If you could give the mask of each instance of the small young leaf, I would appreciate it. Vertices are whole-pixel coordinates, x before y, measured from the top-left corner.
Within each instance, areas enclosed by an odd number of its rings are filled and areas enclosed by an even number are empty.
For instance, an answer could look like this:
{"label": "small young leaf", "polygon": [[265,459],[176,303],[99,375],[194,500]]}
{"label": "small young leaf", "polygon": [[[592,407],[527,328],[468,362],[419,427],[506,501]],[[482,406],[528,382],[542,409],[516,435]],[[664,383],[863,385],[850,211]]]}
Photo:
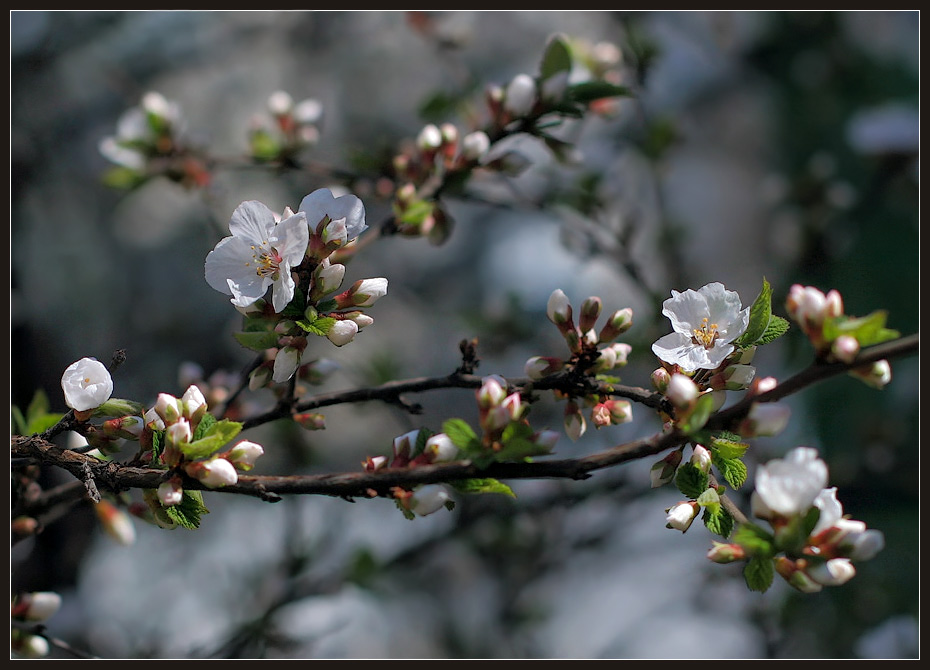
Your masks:
{"label": "small young leaf", "polygon": [[496,493],[506,495],[512,498],[516,498],[516,496],[510,487],[503,483],[493,478],[476,478],[449,482],[452,487],[459,492],[467,494]]}
{"label": "small young leaf", "polygon": [[719,436],[712,437],[709,445],[715,462],[717,458],[726,459],[741,458],[748,449],[749,445],[738,440],[739,436],[734,436],[738,439],[732,439]]}
{"label": "small young leaf", "polygon": [[209,426],[204,432],[202,437],[189,443],[179,445],[180,449],[184,455],[191,459],[207,458],[235,437],[242,429],[242,423],[224,419]]}
{"label": "small young leaf", "polygon": [[702,519],[708,530],[724,538],[728,537],[732,531],[734,524],[733,518],[727,510],[721,506],[715,510],[705,507]]}
{"label": "small young leaf", "polygon": [[200,517],[209,512],[203,502],[201,491],[194,491],[184,490],[182,500],[178,505],[163,508],[166,515],[179,526],[192,530],[197,529],[200,524]]}
{"label": "small young leaf", "polygon": [[432,431],[422,426],[419,431],[413,448],[410,455],[411,459],[416,457],[423,453],[427,441],[432,435]]}
{"label": "small young leaf", "polygon": [[27,424],[22,412],[16,405],[11,405],[11,426],[12,430],[11,434],[28,435],[26,430]]}
{"label": "small young leaf", "polygon": [[747,563],[744,569],[744,578],[749,589],[753,591],[765,592],[771,586],[774,576],[774,563],[771,558],[764,558],[756,556],[750,559]]}
{"label": "small young leaf", "polygon": [[756,343],[764,334],[769,324],[772,315],[771,308],[771,301],[772,293],[771,288],[767,280],[763,277],[763,287],[750,309],[749,322],[746,330],[734,343],[740,346],[750,346]]}
{"label": "small young leaf", "polygon": [[711,393],[703,393],[697,400],[689,415],[680,426],[681,431],[690,435],[703,428],[710,416],[713,408],[714,399]]}
{"label": "small young leaf", "polygon": [[570,96],[574,101],[585,104],[596,100],[605,98],[631,95],[630,89],[604,81],[588,81],[575,84],[569,87],[569,92]]}
{"label": "small young leaf", "polygon": [[335,317],[323,317],[321,316],[311,322],[304,319],[296,321],[297,325],[306,332],[319,336],[326,336],[336,321]]}
{"label": "small young leaf", "polygon": [[205,413],[198,424],[196,429],[193,434],[192,439],[197,440],[203,438],[207,433],[207,432],[217,421],[216,417],[209,413]]}
{"label": "small young leaf", "polygon": [[448,436],[456,447],[463,450],[473,450],[480,445],[478,438],[471,427],[463,419],[454,418],[445,421],[442,425],[442,432]]}
{"label": "small young leaf", "polygon": [[862,348],[900,337],[900,332],[885,328],[887,314],[886,310],[878,310],[864,317],[853,318],[841,315],[836,317],[825,319],[823,328],[824,338],[828,341],[834,340],[841,335],[850,335],[856,338]]}
{"label": "small young leaf", "polygon": [[789,330],[790,326],[789,322],[785,319],[776,315],[772,315],[768,325],[762,335],[754,344],[761,345],[769,343],[785,334]]}
{"label": "small young leaf", "polygon": [[278,346],[278,335],[272,331],[248,332],[243,331],[233,333],[234,338],[243,346],[254,351],[263,351],[266,349]]}
{"label": "small young leaf", "polygon": [[714,458],[713,462],[719,469],[723,477],[732,488],[739,489],[745,482],[748,476],[747,466],[741,460],[735,459]]}
{"label": "small young leaf", "polygon": [[735,531],[731,540],[734,543],[739,545],[745,549],[748,554],[755,556],[770,557],[774,555],[773,536],[762,528],[750,522],[746,522],[741,524]]}
{"label": "small young leaf", "polygon": [[570,50],[565,40],[565,35],[556,34],[551,37],[545,49],[540,67],[540,76],[543,81],[561,72],[569,72],[572,68],[572,60]]}
{"label": "small young leaf", "polygon": [[679,468],[675,476],[675,482],[677,487],[681,493],[691,499],[697,499],[708,487],[708,475],[702,471],[691,463],[683,463]]}

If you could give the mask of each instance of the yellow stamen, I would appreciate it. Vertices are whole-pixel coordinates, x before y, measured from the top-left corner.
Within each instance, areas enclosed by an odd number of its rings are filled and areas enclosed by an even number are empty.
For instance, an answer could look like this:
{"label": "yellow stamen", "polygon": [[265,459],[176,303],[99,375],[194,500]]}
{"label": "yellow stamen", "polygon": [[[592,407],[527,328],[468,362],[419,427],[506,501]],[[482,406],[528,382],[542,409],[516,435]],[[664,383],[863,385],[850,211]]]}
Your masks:
{"label": "yellow stamen", "polygon": [[719,334],[717,331],[718,327],[717,323],[708,324],[709,318],[703,318],[701,327],[693,329],[693,341],[698,344],[702,345],[708,349],[712,347]]}

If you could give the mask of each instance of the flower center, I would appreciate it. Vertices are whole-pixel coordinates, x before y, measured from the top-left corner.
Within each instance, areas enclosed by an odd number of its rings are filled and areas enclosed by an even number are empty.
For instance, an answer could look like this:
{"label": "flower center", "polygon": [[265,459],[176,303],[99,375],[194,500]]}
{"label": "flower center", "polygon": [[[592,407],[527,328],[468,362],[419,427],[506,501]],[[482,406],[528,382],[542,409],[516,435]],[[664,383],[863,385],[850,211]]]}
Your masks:
{"label": "flower center", "polygon": [[[279,270],[279,266],[283,259],[276,249],[272,247],[264,248],[268,241],[263,241],[260,247],[251,246],[253,262],[255,262],[256,274],[261,277],[270,277],[276,280]],[[248,267],[252,263],[246,263]]]}
{"label": "flower center", "polygon": [[708,324],[709,318],[703,318],[701,327],[693,329],[693,341],[697,344],[703,345],[706,349],[710,349],[719,335],[718,330],[718,324]]}

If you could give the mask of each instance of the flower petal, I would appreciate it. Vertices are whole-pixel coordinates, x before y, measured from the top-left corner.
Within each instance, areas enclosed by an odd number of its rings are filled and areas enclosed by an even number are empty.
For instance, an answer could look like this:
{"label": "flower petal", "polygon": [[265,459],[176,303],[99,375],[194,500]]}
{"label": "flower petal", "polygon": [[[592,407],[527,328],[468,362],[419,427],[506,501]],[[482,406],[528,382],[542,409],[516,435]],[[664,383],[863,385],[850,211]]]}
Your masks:
{"label": "flower petal", "polygon": [[273,282],[272,297],[272,302],[275,313],[281,313],[294,297],[295,285],[290,270],[290,264],[285,261],[281,265],[279,269],[279,279]]}
{"label": "flower petal", "polygon": [[275,221],[274,213],[263,203],[254,200],[242,202],[236,209],[231,218],[229,226],[230,231],[234,236],[242,238],[251,243],[260,243],[267,240],[274,233]]}
{"label": "flower petal", "polygon": [[284,260],[292,267],[299,265],[303,260],[306,253],[309,241],[309,229],[306,216],[303,212],[299,212],[278,223],[274,228],[273,233],[275,241],[273,245]]}
{"label": "flower petal", "polygon": [[304,197],[298,209],[306,214],[308,224],[314,232],[318,223],[327,215],[331,220],[345,219],[349,240],[356,238],[368,227],[365,222],[365,211],[363,203],[357,196],[350,194],[334,197],[330,190],[324,188],[315,191]]}
{"label": "flower petal", "polygon": [[664,301],[662,313],[670,320],[674,331],[691,337],[695,328],[699,328],[702,324],[702,319],[708,316],[707,300],[700,292],[688,288],[685,292],[671,291],[672,297]]}
{"label": "flower petal", "polygon": [[701,368],[712,368],[717,366],[710,364],[708,355],[709,351],[703,347],[694,345],[690,337],[683,333],[675,332],[663,336],[652,345],[652,351],[662,360],[669,363],[679,365],[684,371],[692,371]]}

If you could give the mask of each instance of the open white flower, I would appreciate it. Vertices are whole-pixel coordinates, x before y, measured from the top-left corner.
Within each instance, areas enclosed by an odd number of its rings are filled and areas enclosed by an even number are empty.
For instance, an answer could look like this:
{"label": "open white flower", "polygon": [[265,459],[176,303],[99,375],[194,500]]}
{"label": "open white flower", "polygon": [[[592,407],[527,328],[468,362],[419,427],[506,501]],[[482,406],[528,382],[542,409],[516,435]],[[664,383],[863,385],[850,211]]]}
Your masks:
{"label": "open white flower", "polygon": [[362,201],[356,196],[352,194],[347,194],[337,197],[328,189],[323,188],[315,191],[304,197],[298,209],[298,213],[304,213],[310,229],[318,233],[317,226],[326,216],[331,221],[345,220],[346,234],[346,240],[350,241],[356,238],[368,227],[365,222],[365,210]]}
{"label": "open white flower", "polygon": [[755,488],[751,500],[753,514],[760,518],[770,518],[774,515],[784,517],[806,514],[827,484],[827,467],[824,461],[819,458],[816,449],[804,447],[797,447],[788,453],[784,459],[774,459],[759,467],[756,476]]}
{"label": "open white flower", "polygon": [[663,361],[678,365],[685,371],[717,368],[736,347],[732,344],[748,327],[750,307],[741,310],[741,300],[736,292],[726,290],[722,283],[709,283],[698,290],[689,289],[681,293],[672,289],[672,297],[663,303],[663,314],[670,319],[674,332],[664,336],[652,345],[653,352]]}
{"label": "open white flower", "polygon": [[93,409],[100,406],[110,398],[113,388],[112,379],[106,367],[100,362],[93,358],[84,357],[67,367],[62,377],[61,384],[67,406],[79,412]]}
{"label": "open white flower", "polygon": [[268,288],[272,286],[272,304],[276,313],[281,312],[294,296],[295,285],[290,270],[303,260],[309,241],[309,230],[306,217],[302,212],[291,214],[276,223],[274,212],[258,201],[248,201],[240,204],[233,214],[229,226],[232,236],[222,239],[207,256],[205,264],[205,277],[208,284],[217,291],[233,296],[231,302],[238,307],[245,307],[264,297]]}

